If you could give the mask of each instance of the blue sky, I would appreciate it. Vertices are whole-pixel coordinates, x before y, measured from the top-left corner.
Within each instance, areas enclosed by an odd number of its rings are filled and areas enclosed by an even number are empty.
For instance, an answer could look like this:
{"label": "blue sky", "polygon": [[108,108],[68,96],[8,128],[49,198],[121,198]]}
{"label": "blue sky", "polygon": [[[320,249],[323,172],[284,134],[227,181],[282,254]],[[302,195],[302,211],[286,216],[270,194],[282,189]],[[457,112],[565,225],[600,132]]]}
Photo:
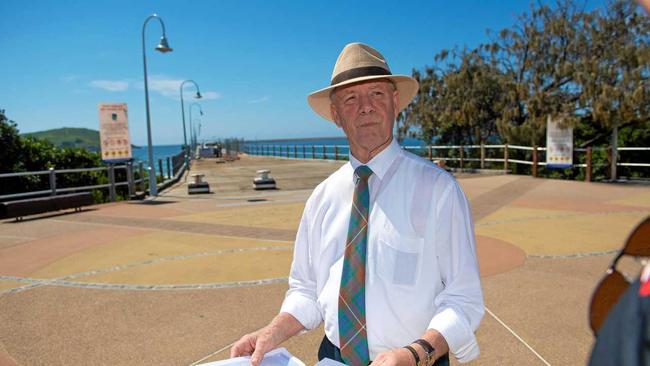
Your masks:
{"label": "blue sky", "polygon": [[[343,136],[341,131],[312,112],[306,102],[306,94],[327,85],[337,56],[345,44],[356,41],[368,43],[384,54],[394,73],[410,74],[412,69],[433,64],[433,56],[442,49],[466,45],[471,47],[488,40],[486,30],[498,31],[515,23],[517,15],[530,9],[527,0],[478,1],[291,1],[281,0],[129,1],[34,1],[1,0],[0,5],[0,109],[5,109],[7,116],[17,122],[21,133],[61,127],[82,127],[98,129],[97,104],[101,102],[127,102],[132,143],[146,144],[141,28],[146,17],[155,11],[163,18],[172,52],[164,54],[153,51],[161,35],[159,23],[151,20],[147,25],[145,44],[147,51],[153,144],[180,144],[183,138],[179,94],[180,81],[194,79],[206,98],[198,100],[205,114],[201,119],[203,138],[236,137],[254,139]],[[185,85],[185,110],[192,101],[193,86]],[[198,123],[196,106],[192,116]]]}

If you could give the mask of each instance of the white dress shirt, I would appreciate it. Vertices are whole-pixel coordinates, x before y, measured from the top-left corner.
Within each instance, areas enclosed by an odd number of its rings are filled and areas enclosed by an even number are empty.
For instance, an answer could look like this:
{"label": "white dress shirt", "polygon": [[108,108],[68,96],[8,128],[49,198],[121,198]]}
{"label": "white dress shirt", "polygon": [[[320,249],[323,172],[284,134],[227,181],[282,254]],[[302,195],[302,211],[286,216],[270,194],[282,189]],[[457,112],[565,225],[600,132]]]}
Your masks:
{"label": "white dress shirt", "polygon": [[[408,345],[423,335],[427,329],[435,329],[443,335],[449,346],[450,352],[461,363],[477,358],[479,350],[474,333],[484,313],[483,300],[476,254],[472,219],[467,199],[455,179],[434,164],[401,149],[394,138],[391,144],[366,164],[374,171],[369,180],[370,194],[370,215],[368,233],[366,277],[366,315],[368,342],[371,361],[383,351]],[[307,329],[315,329],[324,319],[326,336],[334,345],[339,346],[338,317],[338,296],[354,187],[353,172],[361,163],[350,154],[350,161],[317,186],[306,204],[297,234],[287,293],[280,312],[290,313]]]}

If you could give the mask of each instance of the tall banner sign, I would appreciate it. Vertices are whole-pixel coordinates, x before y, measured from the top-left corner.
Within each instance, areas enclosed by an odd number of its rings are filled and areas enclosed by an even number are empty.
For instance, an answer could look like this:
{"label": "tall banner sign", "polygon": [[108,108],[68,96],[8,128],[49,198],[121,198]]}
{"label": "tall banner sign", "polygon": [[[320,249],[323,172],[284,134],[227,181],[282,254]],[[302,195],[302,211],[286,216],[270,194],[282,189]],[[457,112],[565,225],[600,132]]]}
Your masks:
{"label": "tall banner sign", "polygon": [[570,168],[573,164],[573,128],[560,128],[560,121],[556,120],[555,121],[549,116],[547,120],[546,157],[546,168]]}
{"label": "tall banner sign", "polygon": [[98,106],[99,112],[99,116],[101,152],[102,160],[106,162],[124,162],[132,159],[132,154],[128,124],[127,103],[100,103]]}

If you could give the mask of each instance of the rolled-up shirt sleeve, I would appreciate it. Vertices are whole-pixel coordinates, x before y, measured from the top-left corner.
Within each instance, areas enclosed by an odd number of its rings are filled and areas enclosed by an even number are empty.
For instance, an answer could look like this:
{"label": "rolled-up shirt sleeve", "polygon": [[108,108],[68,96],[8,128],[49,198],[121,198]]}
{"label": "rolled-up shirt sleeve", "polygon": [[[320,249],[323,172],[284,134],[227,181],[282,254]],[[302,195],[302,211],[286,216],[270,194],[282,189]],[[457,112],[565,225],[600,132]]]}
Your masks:
{"label": "rolled-up shirt sleeve", "polygon": [[297,234],[295,243],[294,252],[289,278],[289,289],[283,302],[280,312],[285,312],[290,314],[294,317],[308,330],[318,327],[322,321],[322,315],[317,303],[317,291],[316,276],[312,264],[313,259],[310,254],[309,209],[309,201],[304,211]]}
{"label": "rolled-up shirt sleeve", "polygon": [[439,197],[432,197],[437,204],[431,207],[436,207],[435,213],[431,212],[428,222],[435,222],[427,232],[427,239],[432,240],[436,243],[439,269],[444,288],[435,299],[436,312],[429,325],[428,329],[434,329],[441,333],[447,342],[451,353],[459,362],[464,363],[475,359],[479,354],[479,347],[474,333],[478,327],[484,313],[484,306],[479,274],[473,226],[469,204],[458,184],[454,181]]}

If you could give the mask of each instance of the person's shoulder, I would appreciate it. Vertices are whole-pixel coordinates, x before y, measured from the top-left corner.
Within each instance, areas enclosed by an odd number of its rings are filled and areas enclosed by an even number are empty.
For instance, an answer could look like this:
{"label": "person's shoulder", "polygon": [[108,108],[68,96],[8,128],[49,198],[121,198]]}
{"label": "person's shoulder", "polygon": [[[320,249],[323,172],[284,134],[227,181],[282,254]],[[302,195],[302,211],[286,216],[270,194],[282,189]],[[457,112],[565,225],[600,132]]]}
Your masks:
{"label": "person's shoulder", "polygon": [[402,154],[404,159],[405,168],[409,170],[413,175],[419,179],[423,179],[426,183],[448,185],[454,186],[458,184],[454,176],[453,175],[429,160],[421,157],[406,150],[404,150]]}
{"label": "person's shoulder", "polygon": [[345,182],[351,178],[353,171],[350,163],[344,164],[331,174],[327,178],[317,185],[315,191],[322,191],[327,189],[332,186],[337,186],[340,184]]}
{"label": "person's shoulder", "polygon": [[351,177],[353,172],[350,164],[346,163],[317,185],[307,201],[307,205],[311,205],[315,202],[321,202],[330,196],[340,187],[347,183],[351,182]]}

